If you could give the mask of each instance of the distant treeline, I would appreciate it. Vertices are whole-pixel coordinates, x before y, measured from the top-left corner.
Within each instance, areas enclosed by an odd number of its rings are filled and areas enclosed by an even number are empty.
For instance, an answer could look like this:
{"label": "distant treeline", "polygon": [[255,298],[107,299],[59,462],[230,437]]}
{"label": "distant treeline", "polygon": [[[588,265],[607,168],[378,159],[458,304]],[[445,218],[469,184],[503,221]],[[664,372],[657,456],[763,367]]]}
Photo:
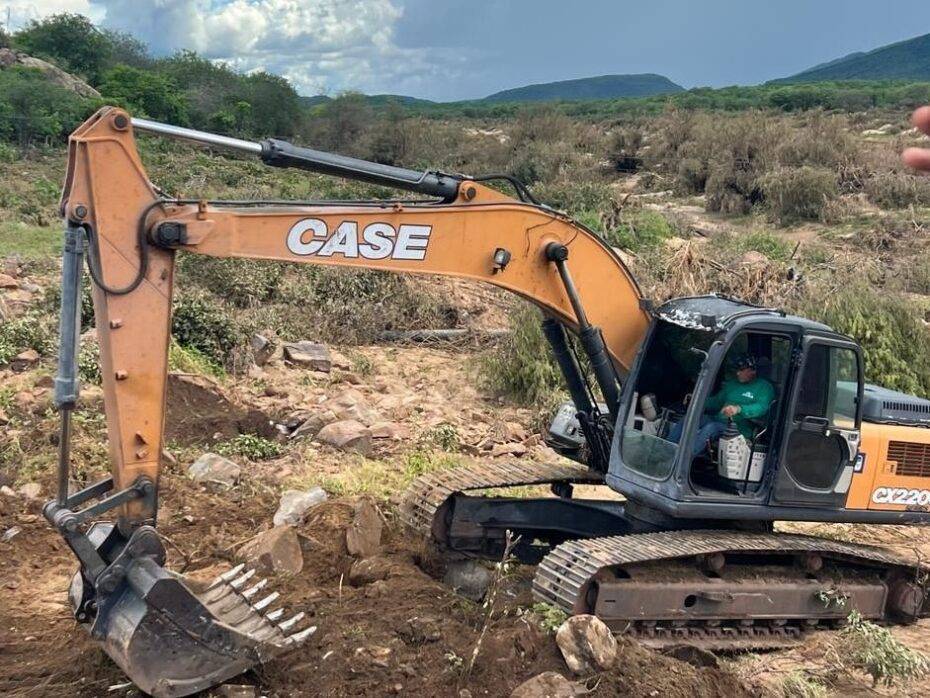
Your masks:
{"label": "distant treeline", "polygon": [[[353,93],[317,103],[301,98],[285,78],[264,72],[242,74],[186,50],[166,58],[153,58],[145,45],[130,35],[97,28],[85,16],[61,13],[32,23],[10,36],[0,31],[0,47],[8,47],[48,61],[86,81],[101,94],[100,98],[82,97],[49,81],[39,70],[16,66],[0,70],[0,139],[24,147],[61,142],[73,128],[103,103],[123,106],[135,115],[240,137],[275,136],[310,140],[319,146],[338,150],[352,143],[364,121],[381,120],[389,130],[405,117],[452,119],[510,119],[531,108],[526,103],[470,102],[447,103],[374,101]],[[671,105],[683,109],[739,111],[747,109],[860,111],[876,108],[906,109],[930,101],[930,83],[870,82],[847,82],[694,89],[673,95],[609,100],[547,103],[552,110],[577,118],[600,121],[660,113]]]}

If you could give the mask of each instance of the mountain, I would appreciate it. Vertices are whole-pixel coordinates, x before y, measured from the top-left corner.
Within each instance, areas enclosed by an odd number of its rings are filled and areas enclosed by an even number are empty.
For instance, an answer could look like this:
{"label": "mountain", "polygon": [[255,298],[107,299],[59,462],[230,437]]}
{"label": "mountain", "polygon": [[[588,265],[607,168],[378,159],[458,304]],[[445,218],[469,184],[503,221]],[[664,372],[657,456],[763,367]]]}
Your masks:
{"label": "mountain", "polygon": [[482,102],[508,102],[568,100],[589,100],[652,96],[681,92],[685,89],[663,76],[654,74],[638,74],[636,75],[609,75],[537,84],[497,92],[484,98]]}
{"label": "mountain", "polygon": [[[463,101],[456,104],[477,104],[511,102],[553,101],[557,100],[570,101],[609,99],[628,97],[642,97],[678,93],[685,89],[663,76],[652,74],[633,75],[610,75],[530,85],[498,92],[481,99]],[[408,107],[427,107],[442,104],[428,100],[400,95],[365,95],[366,100],[373,106],[382,106],[392,100]],[[325,95],[301,96],[301,102],[308,107],[325,104],[333,99]]]}
{"label": "mountain", "polygon": [[881,47],[868,52],[855,53],[811,68],[792,76],[772,81],[774,83],[790,83],[826,81],[899,79],[925,81],[930,79],[930,33],[918,37]]}

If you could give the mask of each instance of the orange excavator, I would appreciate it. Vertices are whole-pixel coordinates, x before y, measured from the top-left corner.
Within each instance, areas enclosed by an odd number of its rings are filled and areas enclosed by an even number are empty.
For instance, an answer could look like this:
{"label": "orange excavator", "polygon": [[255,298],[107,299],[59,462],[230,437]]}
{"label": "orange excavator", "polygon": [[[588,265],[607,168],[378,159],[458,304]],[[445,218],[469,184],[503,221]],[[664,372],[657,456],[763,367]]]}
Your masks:
{"label": "orange excavator", "polygon": [[[645,300],[621,259],[600,237],[537,200],[521,182],[505,176],[477,177],[403,169],[303,148],[273,138],[256,143],[133,118],[120,109],[103,108],[72,134],[61,211],[66,224],[62,279],[61,346],[54,394],[62,417],[57,496],[43,511],[81,563],[69,590],[75,616],[142,690],[157,696],[185,696],[223,681],[302,643],[315,629],[275,608],[277,596],[240,566],[203,588],[165,568],[166,551],[156,529],[175,259],[178,252],[451,276],[483,281],[514,292],[543,310],[543,327],[571,399],[553,419],[546,442],[566,458],[554,463],[473,463],[420,477],[401,498],[400,515],[450,557],[499,558],[506,546],[520,561],[536,565],[535,596],[570,613],[595,613],[611,627],[655,646],[685,640],[723,649],[776,647],[795,642],[810,629],[840,625],[852,609],[882,622],[910,622],[927,614],[926,567],[881,548],[773,531],[774,520],[916,525],[930,521],[930,402],[863,383],[863,356],[857,343],[820,323],[717,295],[677,299],[656,307]],[[136,149],[133,132],[145,132],[250,154],[270,166],[300,168],[413,192],[417,198],[368,201],[213,201],[170,198],[149,181]],[[92,282],[112,476],[77,492],[70,489],[70,423],[79,392],[76,365],[81,287],[85,257]],[[703,440],[707,400],[743,369],[748,355],[756,378],[770,385],[772,400],[752,416]],[[494,489],[521,485],[547,485],[552,494],[533,498],[494,496]],[[576,483],[607,485],[623,497],[587,500],[574,496]],[[492,178],[510,182],[516,199],[486,185]]]}

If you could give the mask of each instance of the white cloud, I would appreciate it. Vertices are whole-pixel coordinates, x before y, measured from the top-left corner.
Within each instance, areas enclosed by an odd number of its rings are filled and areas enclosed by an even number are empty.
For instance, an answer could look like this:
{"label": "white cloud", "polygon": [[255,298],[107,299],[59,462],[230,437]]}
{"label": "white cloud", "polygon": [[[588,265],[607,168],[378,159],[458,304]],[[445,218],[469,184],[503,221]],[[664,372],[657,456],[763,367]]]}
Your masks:
{"label": "white cloud", "polygon": [[6,29],[8,16],[13,30],[24,27],[29,21],[38,19],[53,14],[66,12],[82,14],[96,20],[102,19],[102,13],[93,8],[90,0],[0,0],[0,21]]}
{"label": "white cloud", "polygon": [[448,79],[449,65],[440,66],[426,49],[400,49],[394,41],[395,26],[402,16],[401,0],[181,0],[90,0],[96,8],[104,10],[104,26],[130,32],[143,40],[158,54],[169,54],[180,49],[191,49],[211,59],[222,61],[241,71],[265,70],[286,76],[303,95],[352,89],[368,92],[414,90],[435,80]]}

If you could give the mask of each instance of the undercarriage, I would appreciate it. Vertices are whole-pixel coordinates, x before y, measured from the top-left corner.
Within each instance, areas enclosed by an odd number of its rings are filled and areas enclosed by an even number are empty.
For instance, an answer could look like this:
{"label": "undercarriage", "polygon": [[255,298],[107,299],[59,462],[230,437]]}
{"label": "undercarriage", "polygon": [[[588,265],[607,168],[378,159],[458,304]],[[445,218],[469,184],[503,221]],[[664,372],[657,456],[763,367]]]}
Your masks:
{"label": "undercarriage", "polygon": [[[602,484],[601,476],[580,466],[511,463],[491,466],[477,464],[419,478],[404,495],[400,509],[406,522],[431,540],[446,556],[499,560],[504,553],[508,531],[517,541],[510,553],[522,563],[538,565],[533,583],[533,596],[570,614],[591,613],[601,618],[615,633],[635,636],[648,646],[659,647],[686,642],[717,650],[771,649],[796,644],[808,631],[839,627],[854,609],[867,619],[883,622],[909,623],[930,613],[925,586],[928,567],[880,548],[800,535],[721,528],[725,522],[682,521],[672,530],[643,519],[638,509],[619,499],[573,499],[573,486]],[[498,496],[511,487],[548,487],[553,496],[526,497]]]}

